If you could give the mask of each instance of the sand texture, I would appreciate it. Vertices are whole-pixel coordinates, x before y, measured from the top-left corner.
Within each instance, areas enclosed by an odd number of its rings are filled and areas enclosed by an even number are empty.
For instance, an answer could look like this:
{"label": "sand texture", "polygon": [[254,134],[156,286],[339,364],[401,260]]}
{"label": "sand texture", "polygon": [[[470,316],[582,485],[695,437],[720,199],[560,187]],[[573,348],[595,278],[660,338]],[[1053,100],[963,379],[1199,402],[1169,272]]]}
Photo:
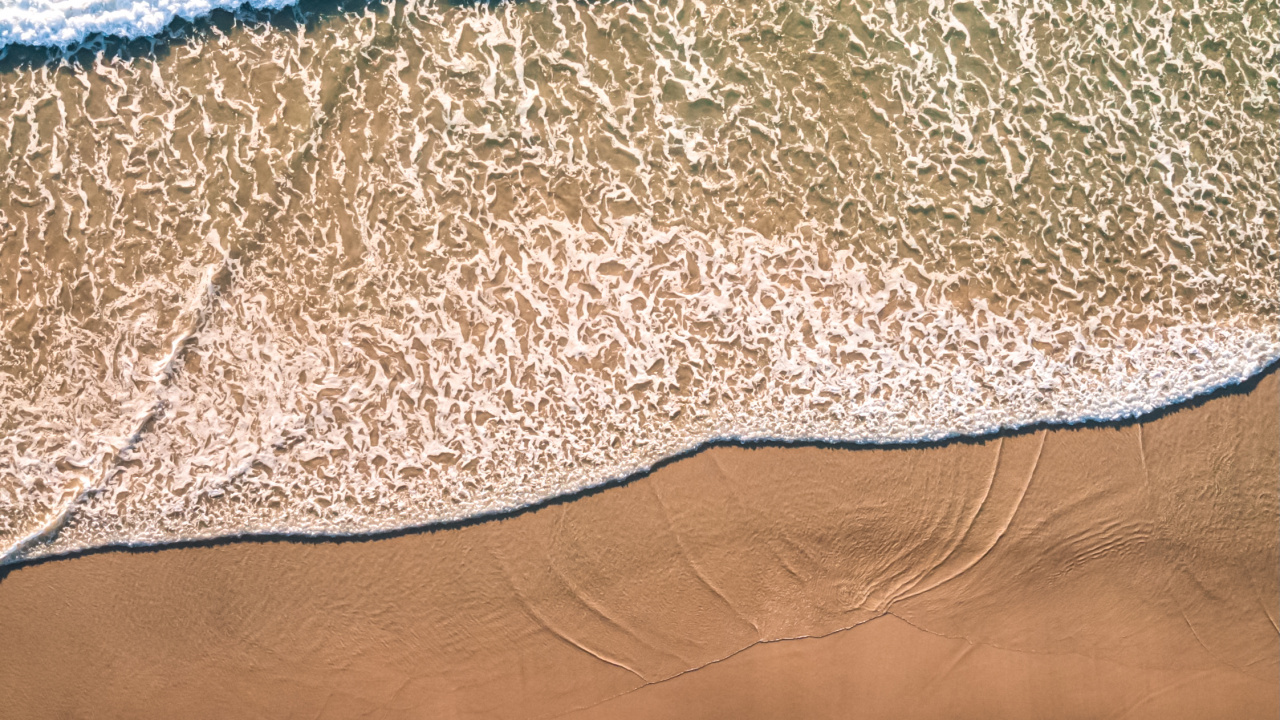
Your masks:
{"label": "sand texture", "polygon": [[1277,681],[1280,664],[1277,479],[1280,475],[1280,376],[1272,372],[1250,387],[1140,424],[1020,433],[988,440],[900,450],[715,448],[676,462],[631,483],[500,520],[371,541],[249,542],[137,552],[109,552],[13,568],[0,582],[0,707],[12,718],[520,718],[577,717],[1158,718],[1274,718],[1280,710]]}

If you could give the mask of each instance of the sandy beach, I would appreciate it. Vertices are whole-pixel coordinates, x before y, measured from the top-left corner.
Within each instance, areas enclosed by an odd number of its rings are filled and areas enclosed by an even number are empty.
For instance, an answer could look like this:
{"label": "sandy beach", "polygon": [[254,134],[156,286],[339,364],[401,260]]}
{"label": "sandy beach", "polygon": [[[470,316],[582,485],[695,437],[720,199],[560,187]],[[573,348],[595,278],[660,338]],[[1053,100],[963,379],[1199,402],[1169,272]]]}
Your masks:
{"label": "sandy beach", "polygon": [[1249,720],[1280,717],[1280,17],[1275,3],[799,0],[0,0],[0,720],[282,719]]}
{"label": "sandy beach", "polygon": [[132,552],[112,551],[18,567],[0,579],[0,705],[14,718],[626,718],[1032,718],[1274,718],[1280,641],[1276,478],[1280,475],[1280,375],[1272,371],[1255,384],[1143,422],[1081,429],[1053,429],[913,449],[714,448],[673,463],[633,482],[496,521],[368,541],[256,541]]}

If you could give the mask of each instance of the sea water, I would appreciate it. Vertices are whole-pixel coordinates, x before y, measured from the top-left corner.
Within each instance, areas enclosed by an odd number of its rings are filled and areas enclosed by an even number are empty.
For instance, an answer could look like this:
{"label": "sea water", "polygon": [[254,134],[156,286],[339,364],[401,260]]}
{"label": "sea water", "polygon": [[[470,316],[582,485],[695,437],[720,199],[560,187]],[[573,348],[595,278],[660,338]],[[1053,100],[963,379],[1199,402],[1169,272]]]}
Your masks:
{"label": "sea water", "polygon": [[1128,418],[1252,375],[1279,358],[1280,16],[1268,2],[888,2],[863,0],[461,3],[414,1],[203,15],[218,2],[0,0],[0,459],[0,552],[7,561],[111,544],[155,543],[249,533],[356,533],[421,525],[508,510],[626,476],[717,438],[902,444],[1026,425]]}

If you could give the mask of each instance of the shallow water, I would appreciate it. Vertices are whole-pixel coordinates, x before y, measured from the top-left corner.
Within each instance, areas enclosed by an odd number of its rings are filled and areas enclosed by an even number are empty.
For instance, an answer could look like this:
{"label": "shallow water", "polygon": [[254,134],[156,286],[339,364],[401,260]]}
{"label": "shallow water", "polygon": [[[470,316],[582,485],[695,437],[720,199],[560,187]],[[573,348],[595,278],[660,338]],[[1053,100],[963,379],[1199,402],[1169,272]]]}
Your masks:
{"label": "shallow water", "polygon": [[403,2],[346,12],[222,16],[137,53],[83,49],[63,55],[8,48],[0,81],[0,539],[8,560],[118,542],[153,542],[251,532],[356,532],[414,525],[509,508],[618,477],[715,437],[911,442],[1035,422],[1127,417],[1249,375],[1279,357],[1280,17],[1267,3],[883,3],[734,1],[723,3],[511,3],[488,6]]}

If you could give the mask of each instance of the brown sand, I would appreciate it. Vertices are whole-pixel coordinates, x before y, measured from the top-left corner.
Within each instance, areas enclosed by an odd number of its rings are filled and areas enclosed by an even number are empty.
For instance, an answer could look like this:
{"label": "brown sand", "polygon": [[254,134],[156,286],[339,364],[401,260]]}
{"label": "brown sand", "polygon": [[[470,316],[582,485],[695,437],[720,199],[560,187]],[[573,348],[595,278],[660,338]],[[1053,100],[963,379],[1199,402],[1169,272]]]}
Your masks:
{"label": "brown sand", "polygon": [[1273,372],[1248,393],[1232,394],[1140,425],[1031,433],[982,442],[912,450],[716,449],[682,460],[631,484],[499,521],[375,541],[334,543],[254,542],[138,553],[107,553],[19,568],[0,581],[0,713],[7,717],[353,718],[572,717],[1161,718],[1274,718],[1280,710],[1279,541],[1280,376]]}

